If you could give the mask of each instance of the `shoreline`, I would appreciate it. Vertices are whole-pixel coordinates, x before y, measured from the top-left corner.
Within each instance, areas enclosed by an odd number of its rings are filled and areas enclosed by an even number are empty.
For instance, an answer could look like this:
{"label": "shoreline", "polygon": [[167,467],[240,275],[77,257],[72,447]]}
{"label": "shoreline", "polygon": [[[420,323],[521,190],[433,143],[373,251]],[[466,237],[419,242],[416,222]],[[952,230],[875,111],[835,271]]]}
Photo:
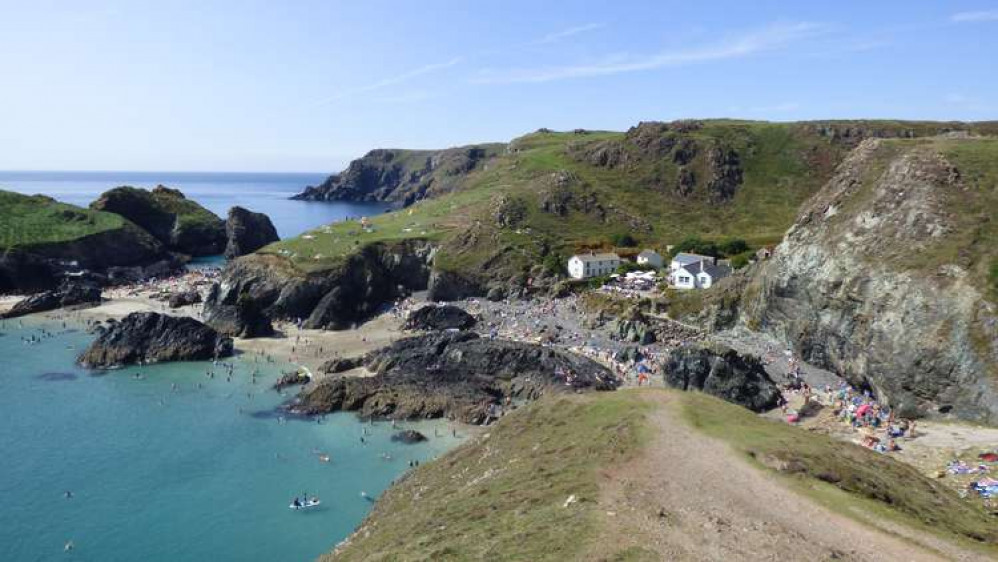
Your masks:
{"label": "shoreline", "polygon": [[[276,336],[250,339],[232,338],[238,354],[255,354],[303,368],[311,375],[311,382],[300,388],[307,388],[326,377],[318,368],[329,359],[358,357],[416,333],[402,330],[405,312],[428,303],[423,293],[406,300],[400,310],[388,310],[351,330],[333,331],[300,329],[290,322],[275,323]],[[564,325],[556,347],[591,359],[617,370],[627,368],[612,359],[607,351],[634,344],[609,340],[607,327],[589,328],[580,321],[585,315],[570,299],[560,303],[526,302],[492,303],[479,298],[448,303],[480,316],[480,322],[474,331],[487,338],[491,329],[503,338],[535,342],[546,332],[540,327],[547,322]],[[889,455],[927,475],[938,477],[946,461],[998,441],[998,429],[957,420],[920,419],[917,438],[902,440],[903,450]],[[112,318],[121,318],[133,312],[151,312],[202,319],[201,303],[172,309],[155,296],[163,294],[165,285],[184,285],[184,277],[158,285],[112,289],[105,292],[102,304],[90,308],[61,309],[30,316],[59,321],[77,321],[83,325]],[[742,352],[760,356],[771,378],[779,383],[787,372],[780,343],[762,334],[731,330],[707,337]],[[822,415],[802,419],[799,425],[805,429],[821,432],[840,440],[856,443],[861,434]],[[840,380],[834,374],[809,364],[800,362],[802,378],[816,388]],[[0,296],[0,311],[12,306],[20,297]],[[373,376],[361,367],[348,372],[348,376]],[[641,347],[655,354],[664,347],[660,344]],[[659,376],[653,376],[647,386],[664,386]],[[801,397],[789,393],[792,407],[797,407]],[[622,387],[638,386],[628,374]],[[762,416],[780,419],[779,410]],[[571,315],[579,315],[574,323],[565,322]],[[594,349],[605,352],[595,356],[591,353]]]}

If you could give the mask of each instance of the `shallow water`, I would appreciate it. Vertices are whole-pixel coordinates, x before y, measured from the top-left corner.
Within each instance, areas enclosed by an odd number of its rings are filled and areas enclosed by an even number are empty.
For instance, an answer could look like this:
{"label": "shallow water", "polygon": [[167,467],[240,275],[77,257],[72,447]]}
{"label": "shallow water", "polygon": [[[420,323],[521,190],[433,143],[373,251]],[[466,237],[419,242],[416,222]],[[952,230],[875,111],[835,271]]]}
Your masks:
{"label": "shallow water", "polygon": [[[372,506],[360,493],[376,496],[407,469],[409,460],[426,461],[458,443],[446,426],[432,422],[405,424],[431,437],[429,442],[412,445],[391,442],[390,423],[364,424],[351,414],[329,415],[324,422],[282,420],[271,412],[284,399],[268,386],[287,365],[254,362],[260,359],[244,355],[230,361],[237,367],[230,383],[219,367],[213,380],[204,375],[211,363],[169,364],[119,370],[98,376],[74,366],[74,358],[91,338],[81,331],[67,332],[55,321],[27,320],[0,325],[0,410],[0,560],[174,561],[179,560],[310,560],[333,547],[357,526]],[[323,505],[315,511],[295,512],[287,508],[291,498],[305,491],[322,499]],[[27,345],[22,338],[40,334],[40,326],[58,334]],[[258,384],[252,384],[250,372],[259,367]],[[332,456],[329,463],[319,462],[318,452]],[[73,541],[74,551],[64,553],[65,542]]]}
{"label": "shallow water", "polygon": [[389,207],[379,203],[317,202],[295,201],[287,199],[310,185],[316,185],[325,179],[325,174],[277,173],[201,173],[153,172],[64,172],[0,171],[0,188],[29,194],[41,193],[70,204],[86,207],[103,192],[121,185],[151,188],[161,184],[182,190],[187,198],[195,200],[224,219],[232,206],[239,205],[256,212],[264,212],[270,217],[281,238],[293,237],[307,230],[345,218],[379,214]]}

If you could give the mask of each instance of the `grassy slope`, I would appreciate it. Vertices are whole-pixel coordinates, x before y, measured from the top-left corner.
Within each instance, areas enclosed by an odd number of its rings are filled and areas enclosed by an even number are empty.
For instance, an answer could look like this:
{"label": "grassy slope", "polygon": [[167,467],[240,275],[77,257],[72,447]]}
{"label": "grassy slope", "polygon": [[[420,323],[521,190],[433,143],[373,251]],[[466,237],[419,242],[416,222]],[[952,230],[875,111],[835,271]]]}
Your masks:
{"label": "grassy slope", "polygon": [[808,432],[782,423],[764,419],[750,412],[705,395],[692,393],[683,397],[684,415],[693,427],[713,437],[723,440],[761,466],[780,465],[788,483],[796,490],[845,515],[861,518],[885,518],[944,537],[987,542],[994,546],[998,545],[998,529],[991,518],[977,504],[960,500],[953,492],[941,484],[922,476],[915,468],[885,456],[857,446],[843,443],[824,435]]}
{"label": "grassy slope", "polygon": [[57,202],[46,197],[38,196],[29,196],[0,190],[0,248],[24,248],[36,245],[71,241],[102,232],[122,228],[126,223],[125,219],[111,213],[95,211]]}
{"label": "grassy slope", "polygon": [[[589,132],[585,134],[537,132],[512,141],[509,151],[463,178],[451,193],[396,212],[374,217],[374,234],[361,233],[355,225],[334,225],[332,235],[313,231],[314,241],[288,240],[269,247],[265,252],[297,255],[295,263],[306,271],[327,268],[359,244],[408,237],[431,237],[444,242],[436,264],[444,270],[479,271],[499,254],[506,256],[505,267],[512,269],[534,265],[548,248],[565,256],[584,246],[605,245],[613,233],[632,232],[642,246],[662,247],[692,235],[716,239],[741,237],[756,245],[779,241],[801,204],[822,186],[851,145],[816,131],[831,123],[838,127],[909,131],[918,135],[941,127],[938,123],[878,121],[869,122],[776,123],[747,121],[717,120],[704,122],[702,129],[678,133],[678,138],[696,141],[700,154],[689,167],[697,173],[698,187],[694,196],[681,197],[673,191],[677,168],[670,155],[649,156],[618,132]],[[740,154],[743,182],[732,201],[720,205],[709,202],[703,188],[707,176],[704,156],[711,146],[730,147]],[[565,173],[574,177],[571,192],[592,194],[609,213],[605,222],[593,214],[572,210],[565,217],[541,211],[541,200],[551,188],[553,175]],[[603,144],[618,144],[631,157],[622,165],[612,168],[593,166],[581,155]],[[519,223],[503,228],[496,224],[493,207],[500,195],[523,203],[524,216]],[[975,129],[993,133],[993,124],[978,124]],[[630,223],[642,224],[647,228],[633,229]]]}
{"label": "grassy slope", "polygon": [[[324,561],[377,560],[570,560],[594,551],[601,511],[597,502],[600,471],[635,457],[651,441],[646,413],[661,404],[644,399],[643,390],[543,400],[503,419],[484,441],[470,443],[416,470],[384,495],[353,541],[336,556],[323,557]],[[981,509],[959,500],[951,491],[904,465],[864,449],[761,418],[748,411],[702,394],[678,394],[684,416],[695,429],[729,442],[734,449],[755,459],[770,457],[784,459],[801,469],[785,476],[788,486],[852,518],[879,517],[989,550],[998,542],[998,531]],[[572,509],[562,509],[563,501],[574,493],[580,502]],[[965,537],[989,540],[992,546],[984,546]],[[626,559],[643,553],[622,552],[617,559]],[[823,481],[839,479],[835,485]]]}
{"label": "grassy slope", "polygon": [[[463,446],[435,462],[416,468],[405,481],[389,490],[378,503],[364,528],[372,533],[353,544],[333,560],[377,561],[382,560],[570,560],[585,552],[597,534],[598,468],[626,460],[641,447],[644,405],[624,393],[603,395],[598,400],[579,398],[550,399],[512,415],[491,430],[486,443]],[[562,504],[573,493],[579,499],[578,509],[562,509]]]}
{"label": "grassy slope", "polygon": [[181,226],[195,226],[197,225],[210,227],[216,225],[221,219],[210,211],[194,201],[187,199],[178,197],[165,193],[151,193],[151,197],[160,207],[169,212],[177,215]]}

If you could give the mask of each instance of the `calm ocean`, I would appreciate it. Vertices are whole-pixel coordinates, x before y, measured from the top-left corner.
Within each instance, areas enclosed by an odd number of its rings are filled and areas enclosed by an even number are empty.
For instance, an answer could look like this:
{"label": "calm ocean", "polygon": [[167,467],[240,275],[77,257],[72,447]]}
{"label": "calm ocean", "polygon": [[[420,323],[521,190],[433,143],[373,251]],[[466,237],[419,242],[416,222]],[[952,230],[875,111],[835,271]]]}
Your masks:
{"label": "calm ocean", "polygon": [[[444,425],[434,423],[406,424],[432,437],[428,443],[407,446],[392,442],[390,424],[363,424],[352,414],[329,415],[323,423],[290,420],[283,424],[272,412],[285,398],[268,387],[287,364],[257,363],[253,357],[239,356],[231,383],[222,375],[206,378],[210,363],[182,363],[143,367],[137,380],[134,367],[97,377],[75,366],[75,358],[92,338],[75,325],[33,318],[0,324],[0,561],[201,561],[311,561],[351,533],[372,507],[361,495],[362,490],[374,498],[407,469],[409,460],[428,460],[458,443]],[[344,217],[378,213],[384,206],[297,202],[286,199],[306,185],[322,181],[322,174],[233,174],[0,172],[0,189],[46,194],[72,204],[87,205],[100,193],[119,184],[152,187],[159,183],[178,188],[222,217],[235,204],[268,214],[283,238]],[[294,512],[287,507],[291,499],[304,491],[319,496],[324,504],[316,511]],[[29,345],[23,339],[41,335],[42,328],[55,335]],[[257,385],[250,382],[253,369],[261,370]],[[332,462],[319,462],[319,453],[329,454]],[[70,553],[63,550],[70,540],[74,547]]]}
{"label": "calm ocean", "polygon": [[[67,328],[52,320],[0,321],[0,413],[0,561],[37,561],[285,561],[312,560],[350,534],[372,507],[360,491],[376,497],[416,459],[426,461],[457,444],[446,426],[433,422],[407,423],[430,437],[427,443],[412,445],[392,443],[390,423],[363,424],[352,414],[329,415],[323,423],[278,419],[273,410],[284,398],[268,387],[285,365],[257,362],[249,355],[230,360],[237,367],[230,383],[222,373],[207,379],[210,363],[179,363],[121,370],[98,376],[74,366],[74,359],[91,338],[71,323]],[[287,507],[292,498],[305,491],[320,497],[323,503],[316,511],[294,512]],[[31,345],[22,339],[41,335],[41,327],[56,335]],[[252,384],[250,372],[261,369],[257,384]],[[320,452],[331,456],[329,463],[319,461]],[[63,552],[67,541],[73,541],[73,552]]]}
{"label": "calm ocean", "polygon": [[85,207],[105,191],[121,185],[150,188],[160,184],[179,189],[189,198],[197,201],[224,219],[230,207],[239,205],[254,211],[268,214],[282,238],[295,236],[306,230],[347,217],[378,214],[389,206],[381,204],[365,204],[294,201],[287,199],[307,186],[319,184],[326,178],[325,174],[279,173],[220,173],[134,172],[68,172],[0,171],[0,189],[30,194],[44,194],[64,202]]}

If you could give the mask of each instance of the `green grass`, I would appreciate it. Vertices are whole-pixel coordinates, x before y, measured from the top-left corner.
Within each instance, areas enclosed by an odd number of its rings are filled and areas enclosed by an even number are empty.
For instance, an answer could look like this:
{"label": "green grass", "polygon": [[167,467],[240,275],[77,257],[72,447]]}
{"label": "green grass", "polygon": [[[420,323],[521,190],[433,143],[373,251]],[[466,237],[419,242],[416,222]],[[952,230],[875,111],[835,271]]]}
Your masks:
{"label": "green grass", "polygon": [[998,524],[979,506],[961,499],[943,485],[921,475],[915,468],[872,451],[819,434],[804,431],[780,422],[764,419],[750,412],[702,394],[690,393],[682,396],[684,417],[696,428],[713,437],[723,440],[761,466],[781,466],[779,471],[796,490],[841,513],[868,522],[879,519],[902,523],[916,529],[985,548],[990,553],[998,555]]}
{"label": "green grass", "polygon": [[[599,534],[597,524],[598,468],[626,460],[638,451],[648,437],[643,427],[645,414],[652,405],[631,393],[601,394],[597,396],[546,398],[509,416],[490,429],[488,440],[463,446],[440,459],[415,469],[406,479],[384,493],[365,525],[370,535],[356,540],[337,557],[336,561],[443,560],[543,561],[548,560],[571,560],[587,550]],[[639,551],[628,552],[619,560],[643,560]],[[571,494],[579,501],[568,510],[562,506]]]}
{"label": "green grass", "polygon": [[210,211],[194,201],[189,199],[177,197],[167,193],[150,192],[152,197],[160,207],[170,213],[177,215],[180,225],[185,227],[200,226],[215,226],[221,219]]}
{"label": "green grass", "polygon": [[41,196],[28,196],[0,190],[0,249],[22,249],[45,244],[73,241],[95,234],[121,228],[127,223],[124,219],[114,214],[95,211],[57,202],[49,198]]}
{"label": "green grass", "polygon": [[[829,127],[912,131],[915,135],[938,131],[944,124],[924,122],[852,121],[781,123],[710,119],[698,130],[664,133],[680,141],[692,140],[700,150],[688,167],[699,175],[694,195],[683,197],[673,190],[678,167],[669,153],[657,158],[645,153],[622,132],[592,131],[582,135],[569,132],[536,132],[513,140],[505,152],[496,151],[488,163],[463,176],[449,176],[444,194],[399,211],[374,218],[374,233],[363,233],[354,225],[335,225],[327,232],[310,232],[311,241],[288,240],[264,251],[294,256],[295,265],[309,272],[334,266],[340,258],[362,244],[416,237],[439,240],[436,268],[505,279],[543,261],[546,248],[565,257],[585,248],[608,247],[612,236],[626,231],[638,240],[639,246],[660,249],[691,236],[717,241],[740,237],[754,247],[778,242],[797,214],[799,207],[829,179],[852,145],[821,131]],[[730,147],[739,153],[744,179],[731,202],[715,204],[705,195],[707,153],[712,146]],[[562,216],[542,211],[542,200],[555,189],[555,176],[565,174],[575,178],[566,189],[577,198],[592,196],[604,210],[605,216],[573,210]],[[611,169],[591,165],[584,156],[592,147],[616,145],[628,155],[626,163]],[[499,195],[517,201],[526,210],[521,222],[504,228],[497,224],[492,208]],[[400,151],[400,159],[409,167],[426,157],[419,151]],[[995,132],[998,125],[987,123],[969,126],[979,132]],[[965,157],[986,162],[986,157],[969,154]]]}

